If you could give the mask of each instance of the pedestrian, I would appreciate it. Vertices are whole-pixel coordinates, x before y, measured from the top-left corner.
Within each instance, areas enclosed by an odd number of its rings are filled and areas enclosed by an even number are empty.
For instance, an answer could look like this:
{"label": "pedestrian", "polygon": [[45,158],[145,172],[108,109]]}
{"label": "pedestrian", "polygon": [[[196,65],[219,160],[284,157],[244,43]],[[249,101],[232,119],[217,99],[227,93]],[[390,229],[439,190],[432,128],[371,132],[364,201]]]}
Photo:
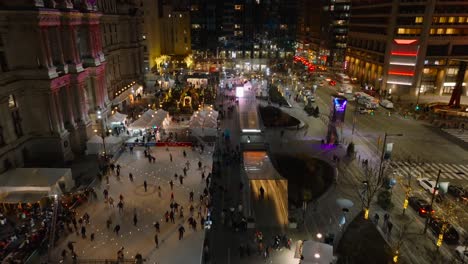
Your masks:
{"label": "pedestrian", "polygon": [[194,198],[194,194],[193,189],[189,194],[189,201],[192,202],[193,202]]}
{"label": "pedestrian", "polygon": [[106,221],[106,226],[108,230],[112,224],[112,220],[110,216]]}
{"label": "pedestrian", "polygon": [[156,248],[159,248],[159,243],[158,234],[155,234],[154,239]]}
{"label": "pedestrian", "polygon": [[172,210],[169,215],[171,223],[175,223],[174,214],[174,213]]}
{"label": "pedestrian", "polygon": [[379,220],[379,216],[377,212],[374,216],[374,222],[376,226],[378,226]]}
{"label": "pedestrian", "polygon": [[177,180],[179,178],[176,172],[174,175],[175,180]]}
{"label": "pedestrian", "polygon": [[155,163],[156,159],[153,155],[152,157],[152,159],[153,165]]}
{"label": "pedestrian", "polygon": [[202,206],[200,204],[198,207],[198,212],[197,217],[200,218],[202,217],[202,212],[201,214],[202,210]]}
{"label": "pedestrian", "polygon": [[86,227],[83,225],[81,228],[81,235],[84,240],[86,237]]}
{"label": "pedestrian", "polygon": [[119,201],[118,205],[119,213],[123,213],[123,207],[124,205],[122,201]]}
{"label": "pedestrian", "polygon": [[179,240],[182,240],[185,230],[186,229],[182,226],[184,225],[181,225],[178,230],[179,232]]}
{"label": "pedestrian", "polygon": [[162,197],[161,186],[158,186],[158,195],[160,199]]}
{"label": "pedestrian", "polygon": [[183,176],[181,176],[183,175],[179,176],[179,181],[182,186],[183,184]]}
{"label": "pedestrian", "polygon": [[187,155],[184,149],[183,151],[183,156],[185,159]]}
{"label": "pedestrian", "polygon": [[177,213],[178,213],[178,209],[179,205],[176,201],[174,204],[174,212]]}
{"label": "pedestrian", "polygon": [[184,167],[183,170],[184,177],[188,176],[187,175],[187,169],[188,168]]}
{"label": "pedestrian", "polygon": [[203,171],[201,174],[202,182],[205,178],[205,174]]}
{"label": "pedestrian", "polygon": [[74,252],[74,248],[73,243],[75,243],[77,242],[69,241],[67,245],[68,248],[71,252],[72,254]]}
{"label": "pedestrian", "polygon": [[106,189],[104,189],[103,193],[105,201],[107,202],[108,198],[108,190]]}
{"label": "pedestrian", "polygon": [[160,225],[158,221],[154,224],[154,228],[155,227],[157,233],[160,233]]}
{"label": "pedestrian", "polygon": [[171,192],[171,197],[170,195],[171,199],[170,198],[171,202],[174,201],[174,194],[175,193]]}
{"label": "pedestrian", "polygon": [[173,183],[172,179],[169,183],[170,184],[171,192],[173,189]]}
{"label": "pedestrian", "polygon": [[134,212],[133,219],[134,226],[138,226],[137,225],[138,220],[136,212]]}
{"label": "pedestrian", "polygon": [[95,234],[93,233],[91,233],[90,238],[91,241],[94,241],[95,239]]}
{"label": "pedestrian", "polygon": [[264,199],[264,195],[265,191],[262,185],[259,190],[260,190],[260,199]]}
{"label": "pedestrian", "polygon": [[201,170],[202,164],[201,160],[200,162],[199,160],[198,165],[199,170]]}
{"label": "pedestrian", "polygon": [[197,225],[197,223],[195,219],[193,219],[192,223],[192,227],[194,230],[195,231],[196,231]]}
{"label": "pedestrian", "polygon": [[167,224],[169,221],[169,213],[170,212],[166,211],[164,217],[165,215],[165,220]]}
{"label": "pedestrian", "polygon": [[173,162],[173,157],[171,153],[169,154],[170,160],[170,162]]}
{"label": "pedestrian", "polygon": [[144,187],[146,193],[147,191],[147,182],[145,179],[144,183]]}
{"label": "pedestrian", "polygon": [[120,225],[117,224],[114,228],[114,231],[118,237],[119,234],[120,228]]}
{"label": "pedestrian", "polygon": [[134,181],[133,176],[133,174],[131,173],[129,173],[129,178],[132,183]]}
{"label": "pedestrian", "polygon": [[114,202],[113,198],[109,196],[108,200],[109,204],[109,208],[110,207],[114,208]]}
{"label": "pedestrian", "polygon": [[385,233],[386,230],[388,220],[389,222],[389,217],[390,217],[388,213],[385,213],[383,223],[382,229],[383,229]]}
{"label": "pedestrian", "polygon": [[391,232],[393,227],[393,223],[389,221],[388,220],[387,226],[387,230],[388,228],[387,233],[388,239],[392,238],[391,237]]}
{"label": "pedestrian", "polygon": [[119,199],[122,203],[124,199],[124,198],[122,194],[119,195]]}

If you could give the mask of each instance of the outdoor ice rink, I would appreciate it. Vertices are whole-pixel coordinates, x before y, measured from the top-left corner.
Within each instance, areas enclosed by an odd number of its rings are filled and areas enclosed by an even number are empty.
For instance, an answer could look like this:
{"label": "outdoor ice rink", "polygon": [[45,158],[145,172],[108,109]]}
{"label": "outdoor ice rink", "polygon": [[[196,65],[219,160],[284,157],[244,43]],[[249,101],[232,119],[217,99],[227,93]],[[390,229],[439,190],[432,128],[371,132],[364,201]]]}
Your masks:
{"label": "outdoor ice rink", "polygon": [[[135,147],[132,155],[128,150],[122,154],[115,163],[121,165],[120,180],[114,175],[109,176],[108,195],[114,199],[114,209],[104,202],[103,190],[106,186],[106,178],[95,188],[98,198],[81,206],[77,210],[77,219],[87,212],[90,216],[90,224],[85,226],[87,238],[83,239],[80,234],[70,234],[56,246],[52,256],[56,260],[60,260],[62,250],[67,248],[67,243],[73,240],[78,259],[84,260],[116,259],[118,250],[124,247],[124,259],[131,259],[138,253],[142,254],[147,263],[169,263],[173,264],[182,263],[193,263],[193,260],[201,258],[204,235],[198,216],[199,197],[206,185],[200,174],[205,166],[205,177],[211,171],[212,161],[212,148],[205,147],[203,155],[198,149],[194,151],[189,147],[162,147],[151,147],[151,155],[157,158],[155,163],[149,163],[148,159],[144,157],[144,147]],[[170,211],[171,193],[169,180],[174,181],[174,201],[184,207],[184,217],[180,218],[179,213],[175,217],[175,223],[165,223],[164,212]],[[194,190],[194,216],[197,222],[197,232],[190,228],[187,222],[190,212],[189,192]],[[174,174],[183,175],[183,169],[186,165],[187,161],[191,162],[182,186],[178,179],[174,179]],[[159,247],[156,250],[154,238],[156,231],[153,224],[158,220],[160,224]],[[121,193],[124,198],[124,212],[120,214],[117,205]],[[183,240],[178,240],[178,229],[182,223],[186,231]],[[113,229],[118,223],[121,227],[119,237],[114,233]],[[133,220],[134,211],[137,213],[138,224],[134,227]],[[106,222],[109,217],[113,220],[110,228],[106,229]],[[129,181],[129,172],[133,174],[134,182]],[[71,257],[69,253],[65,263],[71,263]],[[146,179],[148,186],[146,193],[143,184]],[[95,241],[90,240],[91,233],[95,233]],[[202,170],[198,168],[198,161],[202,161]],[[158,186],[163,190],[159,198]],[[187,157],[182,157],[185,149]],[[206,218],[205,207],[202,212]],[[172,153],[173,161],[169,160]]]}

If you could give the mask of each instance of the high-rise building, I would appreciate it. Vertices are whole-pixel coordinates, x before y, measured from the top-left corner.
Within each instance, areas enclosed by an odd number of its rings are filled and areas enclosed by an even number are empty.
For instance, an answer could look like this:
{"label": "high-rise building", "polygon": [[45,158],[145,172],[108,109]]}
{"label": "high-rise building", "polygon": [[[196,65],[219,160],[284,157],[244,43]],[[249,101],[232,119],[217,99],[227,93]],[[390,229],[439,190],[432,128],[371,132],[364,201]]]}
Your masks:
{"label": "high-rise building", "polygon": [[190,16],[187,6],[181,3],[176,3],[168,1],[162,5],[163,10],[161,20],[161,54],[180,56],[185,56],[191,53],[191,39],[190,35],[191,31]]}
{"label": "high-rise building", "polygon": [[[398,95],[408,94],[415,95],[422,93],[449,94],[455,87],[460,61],[468,59],[468,5],[467,1],[419,0],[353,0],[349,27],[348,44],[346,58],[346,66],[348,73],[362,83],[367,83],[375,88],[385,95],[390,93]],[[468,82],[468,76],[464,75],[464,83]],[[462,94],[466,95],[466,85]]]}
{"label": "high-rise building", "polygon": [[104,117],[109,104],[105,78],[106,62],[102,47],[100,25],[101,13],[97,12],[97,6],[90,1],[60,1],[57,5],[56,1],[17,1],[1,0],[0,5],[0,161],[0,171],[13,167],[43,164],[51,165],[73,159],[75,153],[82,153],[87,139],[92,133],[93,116],[99,111]]}
{"label": "high-rise building", "polygon": [[347,43],[348,24],[350,13],[350,5],[351,0],[300,0],[299,3],[298,29],[297,36],[299,50],[304,51],[305,53],[313,63],[326,65],[341,69],[345,58],[346,43]]}

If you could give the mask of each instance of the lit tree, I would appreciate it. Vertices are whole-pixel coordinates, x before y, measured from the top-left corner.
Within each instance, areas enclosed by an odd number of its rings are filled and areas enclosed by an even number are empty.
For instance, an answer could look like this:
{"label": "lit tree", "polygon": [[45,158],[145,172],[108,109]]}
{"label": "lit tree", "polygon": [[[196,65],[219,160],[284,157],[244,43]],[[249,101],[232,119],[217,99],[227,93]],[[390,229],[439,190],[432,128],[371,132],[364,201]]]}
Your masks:
{"label": "lit tree", "polygon": [[379,174],[379,168],[374,168],[366,167],[364,170],[363,177],[361,182],[361,186],[358,187],[358,193],[361,200],[364,213],[364,219],[368,220],[369,216],[369,209],[372,202],[375,196],[382,188],[385,184],[384,175],[385,175],[385,171]]}

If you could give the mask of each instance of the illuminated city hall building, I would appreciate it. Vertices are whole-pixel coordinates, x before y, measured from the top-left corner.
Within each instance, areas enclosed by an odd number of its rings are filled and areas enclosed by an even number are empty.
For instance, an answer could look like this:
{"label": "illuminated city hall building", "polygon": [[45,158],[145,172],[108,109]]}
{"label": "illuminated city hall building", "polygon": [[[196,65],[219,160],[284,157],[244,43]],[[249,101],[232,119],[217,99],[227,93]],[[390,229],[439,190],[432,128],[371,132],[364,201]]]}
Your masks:
{"label": "illuminated city hall building", "polygon": [[48,164],[59,164],[72,159],[75,153],[82,153],[87,139],[92,132],[93,117],[99,112],[104,116],[109,105],[108,93],[106,89],[105,71],[106,63],[102,49],[100,25],[101,13],[97,12],[96,1],[19,1],[1,0],[0,5],[0,171],[25,165]]}
{"label": "illuminated city hall building", "polygon": [[[457,1],[437,0],[375,0],[369,1],[353,0],[349,25],[348,41],[346,55],[345,69],[350,76],[357,78],[360,83],[372,86],[383,94],[409,95],[417,95],[420,88],[419,93],[432,93],[438,95],[449,94],[453,91],[460,66],[464,60],[468,60],[468,2],[461,0]],[[466,84],[464,84],[461,95],[467,95]],[[468,82],[468,76],[464,75],[464,83]]]}

